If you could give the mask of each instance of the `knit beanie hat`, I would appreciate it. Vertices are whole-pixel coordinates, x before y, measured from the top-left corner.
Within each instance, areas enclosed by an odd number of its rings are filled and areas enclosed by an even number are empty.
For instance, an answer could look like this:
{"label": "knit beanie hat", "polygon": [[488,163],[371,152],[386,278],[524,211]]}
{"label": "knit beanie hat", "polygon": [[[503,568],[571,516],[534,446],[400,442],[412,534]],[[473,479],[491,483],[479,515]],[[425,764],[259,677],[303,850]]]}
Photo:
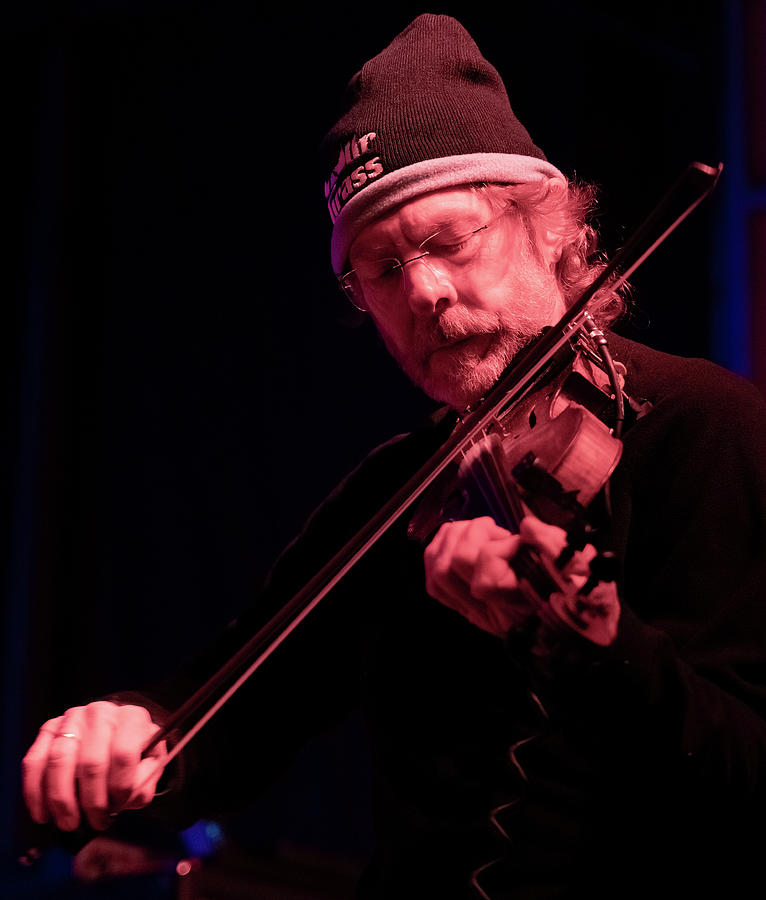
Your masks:
{"label": "knit beanie hat", "polygon": [[437,189],[479,182],[524,183],[550,178],[564,179],[560,171],[550,164],[513,113],[503,82],[495,68],[485,59],[464,27],[451,16],[422,14],[403,31],[382,52],[367,62],[348,84],[344,101],[344,114],[323,140],[321,151],[326,174],[324,189],[332,221],[331,258],[335,273],[345,272],[349,248],[361,229],[386,212],[415,197]]}

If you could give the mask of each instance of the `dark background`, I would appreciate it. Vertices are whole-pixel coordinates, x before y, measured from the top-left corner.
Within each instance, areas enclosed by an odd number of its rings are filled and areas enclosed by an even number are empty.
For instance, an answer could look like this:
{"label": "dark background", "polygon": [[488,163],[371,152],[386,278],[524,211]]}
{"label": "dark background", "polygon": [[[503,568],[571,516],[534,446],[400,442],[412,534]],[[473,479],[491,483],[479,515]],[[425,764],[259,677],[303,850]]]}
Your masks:
{"label": "dark background", "polygon": [[[352,327],[328,263],[329,224],[315,148],[335,117],[347,79],[422,10],[454,14],[504,76],[515,111],[550,159],[564,171],[600,186],[603,246],[613,252],[690,160],[727,164],[721,187],[635,276],[634,310],[620,331],[665,351],[710,357],[750,375],[748,348],[726,342],[744,288],[731,241],[742,218],[734,188],[748,182],[740,146],[744,120],[742,21],[753,3],[613,2],[443,3],[438,9],[389,4],[263,10],[255,2],[8,3],[2,12],[3,146],[3,237],[4,511],[4,849],[12,853],[17,837],[17,762],[43,719],[105,692],[150,683],[175,668],[254,596],[271,560],[333,484],[376,443],[415,424],[431,406],[397,372],[368,326]],[[273,794],[224,825],[235,847],[301,847],[357,864],[370,842],[363,742],[354,721],[310,750]]]}

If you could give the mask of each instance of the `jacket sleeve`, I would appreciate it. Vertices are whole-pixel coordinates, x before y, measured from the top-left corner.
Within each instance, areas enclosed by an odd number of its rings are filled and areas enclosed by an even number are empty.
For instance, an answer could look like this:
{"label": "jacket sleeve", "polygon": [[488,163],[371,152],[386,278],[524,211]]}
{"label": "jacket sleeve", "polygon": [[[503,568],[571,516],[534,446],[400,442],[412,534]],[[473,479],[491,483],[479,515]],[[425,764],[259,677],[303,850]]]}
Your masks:
{"label": "jacket sleeve", "polygon": [[703,821],[721,826],[723,809],[742,817],[742,809],[756,810],[763,801],[766,778],[766,409],[759,391],[719,368],[689,363],[694,376],[670,389],[626,435],[624,457],[614,479],[616,546],[624,561],[621,615],[617,640],[605,650],[572,639],[544,668],[530,661],[538,691],[551,710],[574,731],[599,735],[600,749],[611,770],[633,768],[637,793],[662,797],[671,808],[697,809]]}
{"label": "jacket sleeve", "polygon": [[[238,692],[222,707],[183,750],[170,783],[172,789],[156,805],[160,816],[180,827],[202,816],[214,816],[249,802],[285,771],[299,750],[315,736],[337,724],[359,702],[360,642],[369,605],[380,601],[383,580],[377,574],[384,551],[376,545],[277,648]],[[302,531],[278,558],[257,601],[231,624],[211,648],[171,678],[142,695],[157,721],[164,719],[214,673],[226,660],[266,623],[363,527],[412,467],[410,440],[397,438],[373,452],[364,463],[347,477],[311,516]],[[124,694],[113,697],[120,702],[141,702],[141,695]]]}

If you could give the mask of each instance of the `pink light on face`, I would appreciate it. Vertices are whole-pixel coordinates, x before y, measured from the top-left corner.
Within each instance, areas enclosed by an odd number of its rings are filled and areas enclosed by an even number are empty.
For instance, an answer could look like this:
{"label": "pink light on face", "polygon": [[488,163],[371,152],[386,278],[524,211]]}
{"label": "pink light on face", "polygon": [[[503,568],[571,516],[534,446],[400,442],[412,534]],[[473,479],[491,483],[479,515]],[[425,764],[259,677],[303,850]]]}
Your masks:
{"label": "pink light on face", "polygon": [[[555,259],[546,257],[549,248],[529,248],[524,224],[510,211],[486,227],[494,212],[485,198],[465,187],[436,191],[409,201],[365,228],[351,247],[349,259],[352,268],[383,257],[411,260],[389,289],[387,280],[368,301],[368,310],[387,348],[411,380],[433,398],[459,409],[473,402],[490,388],[517,352],[546,325],[554,323],[564,312],[564,302],[551,267]],[[467,265],[460,245],[440,248],[442,252],[433,256],[421,254],[422,244],[460,222],[466,233],[479,235],[472,246],[475,251]]]}

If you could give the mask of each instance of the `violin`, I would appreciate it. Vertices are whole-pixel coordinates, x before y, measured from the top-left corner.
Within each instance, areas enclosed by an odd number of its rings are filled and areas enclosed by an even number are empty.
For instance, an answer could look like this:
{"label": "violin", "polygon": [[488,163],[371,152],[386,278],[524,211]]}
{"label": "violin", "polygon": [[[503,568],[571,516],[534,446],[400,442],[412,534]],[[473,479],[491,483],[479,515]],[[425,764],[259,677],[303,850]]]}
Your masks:
{"label": "violin", "polygon": [[462,458],[451,467],[419,504],[408,528],[408,537],[426,546],[442,523],[488,516],[512,534],[519,534],[522,519],[531,513],[544,522],[560,527],[567,535],[566,546],[555,560],[529,548],[514,556],[513,565],[521,590],[538,617],[554,628],[563,624],[555,611],[552,615],[549,603],[552,593],[563,595],[570,623],[597,643],[606,644],[612,635],[608,629],[587,627],[581,614],[589,603],[586,599],[600,583],[616,580],[616,559],[607,550],[591,562],[591,576],[579,590],[561,574],[564,567],[598,529],[590,506],[608,482],[622,454],[621,432],[625,414],[623,397],[624,367],[611,361],[604,335],[591,318],[587,319],[589,334],[581,334],[565,356],[556,360],[543,385],[502,415],[490,421],[481,434],[462,450]]}

